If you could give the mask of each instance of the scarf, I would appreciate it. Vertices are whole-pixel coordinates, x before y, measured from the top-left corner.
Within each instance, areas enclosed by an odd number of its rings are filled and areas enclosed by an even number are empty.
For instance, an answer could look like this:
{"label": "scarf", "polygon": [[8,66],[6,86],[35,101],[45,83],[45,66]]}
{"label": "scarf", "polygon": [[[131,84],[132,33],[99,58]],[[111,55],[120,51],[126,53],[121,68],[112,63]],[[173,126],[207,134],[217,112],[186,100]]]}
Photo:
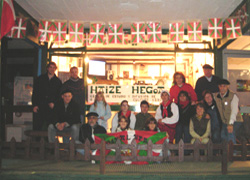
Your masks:
{"label": "scarf", "polygon": [[121,116],[122,115],[126,117],[129,118],[131,114],[131,111],[127,111],[126,114],[123,114],[123,112],[121,112]]}
{"label": "scarf", "polygon": [[[168,105],[172,102],[169,100],[165,105],[162,101],[163,110],[162,113],[162,117],[167,117],[168,117],[168,113],[167,109]],[[166,116],[164,116],[164,115],[165,115]]]}
{"label": "scarf", "polygon": [[178,103],[183,110],[189,103],[189,100],[185,100],[187,101],[179,101]]}

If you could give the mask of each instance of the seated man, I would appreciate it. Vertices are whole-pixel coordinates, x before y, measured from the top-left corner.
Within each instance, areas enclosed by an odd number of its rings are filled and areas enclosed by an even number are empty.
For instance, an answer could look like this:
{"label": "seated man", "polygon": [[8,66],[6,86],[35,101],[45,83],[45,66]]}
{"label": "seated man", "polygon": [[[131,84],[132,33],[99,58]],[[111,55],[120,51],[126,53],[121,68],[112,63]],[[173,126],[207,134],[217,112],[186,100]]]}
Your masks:
{"label": "seated man", "polygon": [[80,114],[79,105],[72,100],[73,95],[71,91],[67,89],[62,92],[62,99],[59,100],[55,105],[55,107],[54,124],[50,124],[48,128],[48,138],[49,142],[55,142],[56,131],[57,132],[70,132],[73,139],[76,140],[78,139],[79,131],[78,125],[76,125],[80,123]]}
{"label": "seated man", "polygon": [[146,100],[142,100],[144,101],[141,101],[140,108],[141,108],[141,112],[136,115],[135,131],[136,130],[141,130],[145,129],[146,121],[148,118],[152,117],[152,115],[148,113],[149,105],[149,104]]}
{"label": "seated man", "polygon": [[[104,134],[106,133],[106,129],[102,126],[98,125],[98,123],[97,123],[99,115],[97,113],[93,112],[89,112],[86,116],[88,118],[88,122],[87,124],[83,124],[80,129],[79,137],[79,141],[76,141],[77,144],[85,143],[85,142],[87,139],[91,142],[89,143],[94,143],[95,139],[94,133],[95,134]],[[83,155],[84,155],[84,149],[76,149],[76,151]],[[92,151],[92,155],[93,155],[97,152],[96,151],[97,150]],[[94,161],[91,162],[94,163]]]}
{"label": "seated man", "polygon": [[88,118],[88,122],[87,124],[83,124],[80,129],[79,140],[80,142],[85,143],[86,139],[87,139],[91,142],[89,143],[94,143],[94,134],[102,134],[106,133],[106,129],[103,127],[97,124],[98,116],[100,116],[96,113],[94,112],[90,112],[85,116]]}

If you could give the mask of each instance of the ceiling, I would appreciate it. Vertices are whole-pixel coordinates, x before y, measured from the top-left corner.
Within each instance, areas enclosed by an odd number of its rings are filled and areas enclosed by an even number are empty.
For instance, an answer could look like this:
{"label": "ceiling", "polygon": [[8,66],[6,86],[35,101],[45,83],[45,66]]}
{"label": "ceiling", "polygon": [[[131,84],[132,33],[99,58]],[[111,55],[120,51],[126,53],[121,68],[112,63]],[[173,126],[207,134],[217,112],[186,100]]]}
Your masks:
{"label": "ceiling", "polygon": [[89,27],[89,22],[104,22],[123,23],[124,28],[130,28],[131,22],[146,21],[161,21],[163,29],[168,28],[168,24],[173,21],[182,21],[186,22],[192,20],[201,20],[203,25],[203,29],[207,29],[207,20],[214,17],[227,18],[243,0],[15,0],[19,5],[38,21],[41,19],[60,20],[81,21],[86,23],[85,27]]}

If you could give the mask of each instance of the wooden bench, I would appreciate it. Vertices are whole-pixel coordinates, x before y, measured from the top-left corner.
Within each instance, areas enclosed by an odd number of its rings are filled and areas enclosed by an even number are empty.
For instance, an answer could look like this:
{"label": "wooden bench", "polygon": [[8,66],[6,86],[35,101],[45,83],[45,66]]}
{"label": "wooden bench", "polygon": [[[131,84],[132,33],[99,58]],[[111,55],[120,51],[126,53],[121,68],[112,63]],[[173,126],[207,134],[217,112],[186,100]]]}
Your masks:
{"label": "wooden bench", "polygon": [[[24,134],[32,139],[39,138],[39,137],[44,139],[45,138],[49,137],[48,136],[48,131],[42,131],[30,130],[26,130],[24,133]],[[67,133],[65,132],[57,132],[56,135],[58,136],[67,137],[71,137],[71,135],[68,131]]]}

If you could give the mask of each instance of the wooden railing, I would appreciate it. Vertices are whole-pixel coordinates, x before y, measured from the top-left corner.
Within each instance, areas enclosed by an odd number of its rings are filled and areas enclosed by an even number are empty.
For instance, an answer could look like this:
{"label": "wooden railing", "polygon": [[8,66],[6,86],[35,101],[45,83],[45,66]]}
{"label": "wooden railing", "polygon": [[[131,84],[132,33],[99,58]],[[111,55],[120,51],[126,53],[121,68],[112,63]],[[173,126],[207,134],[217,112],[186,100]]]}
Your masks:
{"label": "wooden railing", "polygon": [[[195,161],[193,162],[201,161],[206,162],[217,161],[221,161],[221,170],[222,174],[227,174],[227,162],[235,160],[250,160],[250,154],[247,153],[250,151],[250,145],[245,141],[238,145],[233,145],[232,142],[228,143],[225,142],[221,144],[213,144],[210,140],[208,144],[201,144],[198,140],[193,144],[184,144],[182,140],[177,144],[170,144],[166,142],[162,144],[153,144],[150,139],[147,144],[137,144],[134,138],[131,144],[121,144],[119,138],[115,144],[107,144],[103,141],[99,144],[91,144],[88,140],[83,144],[76,144],[73,139],[68,143],[59,143],[57,139],[55,143],[48,143],[42,138],[40,142],[32,141],[30,138],[22,142],[17,142],[14,138],[9,142],[0,142],[0,167],[1,165],[1,158],[15,158],[38,159],[50,159],[52,158],[56,160],[66,159],[70,160],[80,160],[89,161],[93,160],[100,161],[100,173],[105,174],[105,161],[157,161],[181,162],[186,161]],[[157,150],[155,149],[162,150],[162,156],[153,156],[153,150]],[[147,150],[147,156],[138,156],[138,150]],[[122,156],[122,150],[126,150],[130,148],[131,154],[127,156]],[[106,150],[111,150],[109,149],[115,150],[115,155],[105,155]],[[84,156],[76,153],[76,149],[84,149],[85,153]],[[93,150],[100,150],[100,155],[94,155],[90,152]],[[234,149],[242,154],[234,156]],[[189,155],[184,155],[186,150],[193,152]],[[206,155],[200,155],[200,150],[204,151]],[[171,151],[173,153],[170,157],[167,151]],[[67,150],[66,152],[62,153],[62,150]],[[219,153],[214,154],[215,151]]]}

